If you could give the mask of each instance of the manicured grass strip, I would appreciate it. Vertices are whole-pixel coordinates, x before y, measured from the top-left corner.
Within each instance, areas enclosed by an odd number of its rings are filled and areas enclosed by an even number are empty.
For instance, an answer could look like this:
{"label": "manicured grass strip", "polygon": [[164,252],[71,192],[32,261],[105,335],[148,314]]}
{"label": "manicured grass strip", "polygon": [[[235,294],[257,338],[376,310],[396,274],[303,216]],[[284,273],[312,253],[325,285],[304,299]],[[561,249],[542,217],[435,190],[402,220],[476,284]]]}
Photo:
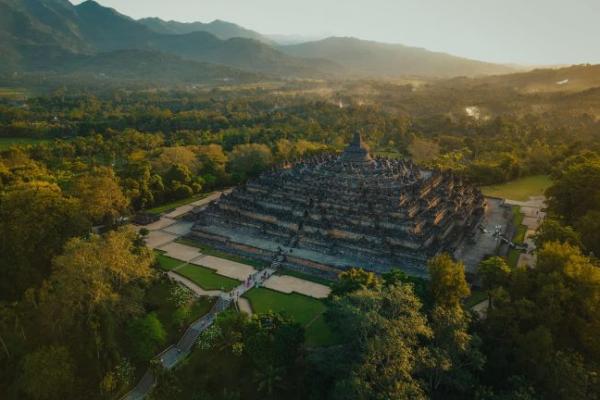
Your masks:
{"label": "manicured grass strip", "polygon": [[202,254],[208,255],[229,260],[254,267],[257,269],[262,269],[268,267],[270,263],[264,262],[266,261],[257,260],[228,253],[190,239],[183,238],[179,238],[175,242],[182,244],[198,248]]}
{"label": "manicured grass strip", "polygon": [[513,216],[512,221],[514,226],[517,226],[521,225],[524,218],[524,216],[521,212],[521,207],[516,205],[512,205],[511,209]]}
{"label": "manicured grass strip", "polygon": [[507,263],[513,268],[517,266],[519,257],[520,257],[521,252],[519,250],[515,249],[510,249],[508,254],[507,257]]}
{"label": "manicured grass strip", "polygon": [[254,312],[261,313],[272,311],[288,317],[306,328],[306,344],[310,346],[318,346],[329,345],[335,343],[335,338],[329,327],[324,320],[323,315],[326,310],[326,306],[323,301],[296,293],[287,294],[264,288],[252,289],[244,295],[249,301]]}
{"label": "manicured grass strip", "polygon": [[160,268],[166,271],[169,271],[174,269],[184,264],[185,264],[185,262],[180,260],[175,259],[160,253],[158,253],[157,255],[156,253],[156,258],[159,264]]}
{"label": "manicured grass strip", "polygon": [[175,201],[162,205],[152,208],[147,210],[148,213],[155,214],[161,214],[174,209],[181,206],[194,202],[208,196],[207,192],[202,194],[200,194],[184,199]]}
{"label": "manicured grass strip", "polygon": [[286,269],[278,273],[280,275],[286,275],[295,277],[300,279],[317,283],[330,287],[334,284],[334,281],[332,280],[321,277],[292,270]]}
{"label": "manicured grass strip", "polygon": [[205,267],[189,264],[187,264],[177,269],[175,272],[187,278],[199,286],[206,290],[219,290],[230,291],[242,283],[237,280],[217,274],[214,270]]}
{"label": "manicured grass strip", "polygon": [[519,201],[527,201],[532,196],[539,196],[544,195],[545,190],[553,183],[548,175],[535,175],[514,180],[503,184],[486,186],[482,187],[481,190],[485,196],[489,196],[502,198]]}
{"label": "manicured grass strip", "polygon": [[0,150],[8,149],[12,146],[17,145],[25,146],[32,145],[36,145],[49,142],[52,140],[46,139],[24,138],[0,138]]}
{"label": "manicured grass strip", "polygon": [[[513,225],[517,228],[513,237],[512,240],[515,243],[523,243],[525,239],[527,228],[522,222],[524,218],[524,214],[521,213],[521,207],[516,205],[511,208],[513,215],[512,221]],[[510,249],[507,256],[507,262],[510,266],[515,267],[517,266],[519,257],[522,251],[515,249]]]}

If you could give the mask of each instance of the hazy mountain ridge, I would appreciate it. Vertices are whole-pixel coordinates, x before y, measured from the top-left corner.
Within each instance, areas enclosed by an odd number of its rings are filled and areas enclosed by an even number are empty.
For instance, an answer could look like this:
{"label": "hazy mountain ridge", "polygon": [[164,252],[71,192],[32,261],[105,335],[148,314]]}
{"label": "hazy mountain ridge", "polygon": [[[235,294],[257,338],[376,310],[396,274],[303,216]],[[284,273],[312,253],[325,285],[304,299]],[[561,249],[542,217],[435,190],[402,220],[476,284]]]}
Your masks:
{"label": "hazy mountain ridge", "polygon": [[[157,33],[140,23],[110,8],[104,7],[90,0],[73,7],[67,0],[0,0],[0,4],[7,12],[0,19],[0,36],[6,38],[0,48],[8,60],[3,69],[61,69],[65,61],[79,55],[132,49],[170,53],[183,58],[207,63],[224,64],[257,72],[264,72],[286,75],[316,76],[324,74],[318,67],[327,66],[328,62],[296,59],[256,40],[241,38],[222,40],[207,32],[195,32],[178,35]],[[43,49],[47,49],[49,57],[43,57]],[[38,18],[35,14],[43,14],[43,18]],[[58,57],[52,57],[52,53],[59,53]]]}
{"label": "hazy mountain ridge", "polygon": [[[90,56],[100,53],[131,50],[155,51],[175,55],[183,59],[207,63],[220,64],[253,72],[266,73],[281,77],[329,78],[366,77],[373,78],[407,76],[442,77],[508,73],[512,71],[509,67],[476,61],[401,45],[394,45],[349,38],[332,38],[294,45],[274,46],[265,43],[266,37],[258,33],[224,21],[215,21],[209,24],[168,22],[156,18],[137,21],[114,10],[90,0],[75,6],[66,0],[0,0],[0,48],[4,61],[0,69],[6,72],[24,70],[64,70],[65,65],[83,55]],[[194,30],[200,27],[213,32]],[[119,52],[121,61],[127,60]],[[178,57],[171,62],[178,62]]]}
{"label": "hazy mountain ridge", "polygon": [[600,87],[600,65],[581,64],[560,68],[539,68],[531,71],[500,76],[492,76],[483,78],[479,81],[491,84],[509,86],[517,90],[524,92],[566,92],[581,91]]}
{"label": "hazy mountain ridge", "polygon": [[150,29],[158,33],[167,34],[186,34],[201,31],[210,33],[223,40],[234,38],[243,38],[256,40],[268,44],[274,44],[274,41],[259,33],[230,22],[219,20],[215,20],[209,23],[195,22],[187,23],[170,20],[166,21],[156,17],[139,19],[138,21]]}
{"label": "hazy mountain ridge", "polygon": [[318,41],[278,47],[286,53],[298,57],[326,58],[345,67],[348,71],[358,75],[396,77],[406,75],[441,77],[447,77],[465,75],[469,76],[480,75],[499,74],[515,72],[511,67],[468,59],[415,47],[411,47],[399,44],[389,44],[363,40],[349,37],[331,37]]}

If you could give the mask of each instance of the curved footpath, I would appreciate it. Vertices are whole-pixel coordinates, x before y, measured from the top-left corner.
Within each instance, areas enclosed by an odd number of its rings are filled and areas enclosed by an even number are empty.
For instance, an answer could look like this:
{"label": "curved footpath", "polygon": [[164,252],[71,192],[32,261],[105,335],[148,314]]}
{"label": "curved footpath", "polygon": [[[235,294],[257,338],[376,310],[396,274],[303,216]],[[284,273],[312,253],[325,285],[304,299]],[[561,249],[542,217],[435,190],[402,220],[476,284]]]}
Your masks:
{"label": "curved footpath", "polygon": [[[270,267],[254,273],[247,278],[249,279],[228,293],[220,293],[217,301],[208,314],[207,314],[191,324],[184,334],[176,344],[170,346],[153,359],[159,361],[163,368],[171,369],[184,359],[191,351],[202,332],[211,326],[218,314],[227,309],[233,301],[237,301],[246,292],[256,286],[260,286],[275,273],[277,268],[281,265],[279,260],[274,260]],[[156,380],[150,368],[143,376],[134,389],[121,398],[124,400],[136,400],[145,398],[151,391],[156,383]],[[177,281],[197,292],[188,285],[197,286],[187,280],[177,278]]]}

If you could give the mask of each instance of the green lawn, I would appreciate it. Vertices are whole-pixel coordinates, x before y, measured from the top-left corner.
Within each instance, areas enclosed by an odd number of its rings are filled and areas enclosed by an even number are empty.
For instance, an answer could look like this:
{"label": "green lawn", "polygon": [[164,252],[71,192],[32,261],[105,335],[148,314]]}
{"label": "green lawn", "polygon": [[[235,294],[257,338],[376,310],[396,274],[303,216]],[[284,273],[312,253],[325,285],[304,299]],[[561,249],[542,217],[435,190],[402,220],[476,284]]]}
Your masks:
{"label": "green lawn", "polygon": [[544,195],[545,190],[553,183],[548,175],[536,175],[522,178],[502,184],[480,187],[484,195],[489,196],[502,198],[519,201],[527,201],[532,196],[539,196]]}
{"label": "green lawn", "polygon": [[[521,212],[521,206],[512,206],[511,210],[513,215],[512,221],[513,225],[517,228],[513,237],[512,240],[515,243],[523,243],[525,239],[525,236],[528,228],[524,225],[522,223],[524,216]],[[511,266],[516,268],[518,261],[521,251],[516,249],[510,249],[507,256],[507,263]]]}
{"label": "green lawn", "polygon": [[175,242],[182,244],[198,248],[202,254],[208,255],[229,260],[243,264],[249,265],[258,269],[262,269],[268,267],[269,263],[261,260],[257,260],[228,253],[190,239],[183,238],[179,238]]}
{"label": "green lawn", "polygon": [[198,194],[193,196],[189,198],[184,199],[175,201],[162,205],[146,210],[149,214],[161,214],[172,210],[176,208],[199,200],[208,196],[208,193]]}
{"label": "green lawn", "polygon": [[34,145],[51,142],[47,139],[23,138],[0,138],[0,150],[4,150],[9,148],[14,145]]}
{"label": "green lawn", "polygon": [[186,264],[175,271],[177,273],[187,278],[199,286],[206,290],[221,290],[230,291],[239,285],[241,282],[237,280],[217,274],[214,270],[204,267],[190,264]]}
{"label": "green lawn", "polygon": [[310,346],[316,346],[329,345],[335,343],[335,338],[329,327],[326,323],[323,315],[326,310],[326,306],[323,301],[299,294],[295,293],[287,294],[264,288],[252,289],[243,296],[249,300],[254,312],[261,313],[272,311],[286,316],[304,326],[306,330],[306,344]]}
{"label": "green lawn", "polygon": [[161,269],[167,271],[173,270],[175,268],[181,265],[185,264],[185,262],[180,260],[175,259],[165,255],[157,251],[156,254],[156,259],[158,262]]}

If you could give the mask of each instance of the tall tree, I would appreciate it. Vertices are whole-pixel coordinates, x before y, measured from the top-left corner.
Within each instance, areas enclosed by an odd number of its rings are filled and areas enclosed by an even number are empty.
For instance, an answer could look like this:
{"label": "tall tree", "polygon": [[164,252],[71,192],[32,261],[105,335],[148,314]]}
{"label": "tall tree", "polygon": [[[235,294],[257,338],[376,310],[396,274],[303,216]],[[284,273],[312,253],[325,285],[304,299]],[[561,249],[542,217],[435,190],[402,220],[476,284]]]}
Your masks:
{"label": "tall tree", "polygon": [[421,304],[414,294],[410,285],[397,285],[373,290],[361,289],[340,297],[333,297],[331,309],[328,313],[328,319],[346,343],[343,350],[346,358],[342,365],[347,363],[350,372],[337,377],[333,392],[333,398],[376,399],[425,399],[425,390],[416,376],[424,358],[428,356],[420,345],[424,339],[431,338],[431,332],[424,315],[420,313]]}
{"label": "tall tree", "polygon": [[464,267],[463,263],[454,261],[448,254],[442,253],[430,259],[428,263],[428,269],[430,277],[430,286],[433,299],[437,305],[445,307],[460,306],[461,301],[470,295],[470,290],[465,278]]}
{"label": "tall tree", "polygon": [[510,268],[506,262],[502,257],[495,256],[483,260],[478,267],[478,275],[480,278],[482,284],[488,295],[488,308],[492,308],[492,293],[493,289],[506,284],[511,272]]}
{"label": "tall tree", "polygon": [[35,287],[50,273],[50,260],[61,251],[64,244],[69,238],[85,234],[90,226],[82,211],[78,200],[64,195],[58,185],[36,181],[14,186],[0,194],[0,261],[0,299],[17,299],[27,287]]}
{"label": "tall tree", "polygon": [[71,189],[71,193],[76,197],[80,199],[83,208],[88,216],[94,223],[102,224],[114,225],[119,217],[126,215],[129,204],[129,201],[124,195],[118,180],[112,168],[104,167],[100,167],[94,169],[89,173],[80,176],[76,178]]}
{"label": "tall tree", "polygon": [[331,293],[333,295],[344,295],[360,289],[372,289],[381,285],[381,281],[375,273],[359,268],[351,268],[338,274],[338,279],[333,285]]}
{"label": "tall tree", "polygon": [[57,400],[70,397],[75,390],[76,375],[74,362],[67,348],[63,346],[50,346],[48,347],[43,347],[27,355],[24,360],[21,386],[22,390],[34,399],[45,400]]}

